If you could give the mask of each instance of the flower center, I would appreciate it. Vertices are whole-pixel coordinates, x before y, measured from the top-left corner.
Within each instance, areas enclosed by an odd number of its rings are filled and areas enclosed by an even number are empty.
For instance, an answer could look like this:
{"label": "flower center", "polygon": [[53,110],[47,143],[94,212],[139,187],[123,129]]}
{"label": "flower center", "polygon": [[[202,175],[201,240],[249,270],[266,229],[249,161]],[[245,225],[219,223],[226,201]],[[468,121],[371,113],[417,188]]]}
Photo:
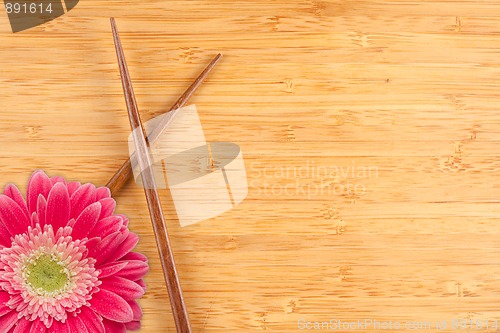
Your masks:
{"label": "flower center", "polygon": [[[51,225],[46,225],[42,228],[38,223],[34,228],[30,226],[25,234],[15,235],[10,248],[0,248],[0,291],[10,293],[10,299],[6,304],[9,308],[18,312],[18,318],[24,317],[27,321],[32,321],[38,318],[47,328],[51,327],[53,320],[65,322],[69,314],[76,315],[80,308],[88,304],[93,294],[99,290],[98,286],[103,282],[98,279],[100,271],[95,269],[96,259],[87,256],[86,240],[73,240],[71,236],[72,227],[61,227],[55,233]],[[0,304],[0,323],[3,309]]]}
{"label": "flower center", "polygon": [[27,281],[35,291],[43,293],[56,293],[64,291],[70,282],[69,272],[59,260],[54,256],[46,254],[43,254],[37,257],[32,258],[26,266],[25,271]]}

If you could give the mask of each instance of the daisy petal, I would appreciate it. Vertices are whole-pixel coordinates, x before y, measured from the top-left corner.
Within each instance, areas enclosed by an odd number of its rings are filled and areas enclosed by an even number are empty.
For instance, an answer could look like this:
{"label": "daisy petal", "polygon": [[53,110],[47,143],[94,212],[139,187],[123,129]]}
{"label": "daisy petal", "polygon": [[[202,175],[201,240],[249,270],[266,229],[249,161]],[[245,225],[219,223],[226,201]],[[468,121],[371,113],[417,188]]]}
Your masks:
{"label": "daisy petal", "polygon": [[0,292],[0,317],[6,314],[12,310],[12,309],[7,306],[6,304],[9,300],[10,299],[10,295],[8,293],[4,292]]}
{"label": "daisy petal", "polygon": [[137,280],[141,278],[148,272],[149,268],[148,264],[146,262],[135,260],[129,260],[131,261],[126,261],[127,265],[117,273],[117,275],[131,280]]}
{"label": "daisy petal", "polygon": [[37,201],[40,194],[46,198],[47,198],[52,186],[51,182],[47,175],[42,171],[40,170],[33,173],[28,183],[27,194],[26,196],[28,209],[30,214],[36,210]]}
{"label": "daisy petal", "polygon": [[50,333],[71,333],[69,325],[67,321],[64,323],[54,320],[51,327],[50,328]]}
{"label": "daisy petal", "polygon": [[7,229],[5,225],[2,223],[0,223],[0,245],[3,246],[10,246],[11,242],[11,237],[10,233]]}
{"label": "daisy petal", "polygon": [[50,333],[71,333],[71,330],[69,326],[68,321],[64,322],[65,323],[56,320],[55,319],[50,328]]}
{"label": "daisy petal", "polygon": [[134,314],[133,321],[140,321],[142,318],[143,314],[142,310],[137,301],[133,300],[135,301],[130,301],[128,302],[132,309]]}
{"label": "daisy petal", "polygon": [[[0,317],[0,332],[7,332],[15,325],[18,320],[17,313],[16,311],[11,311],[5,315]],[[132,315],[132,310],[130,309],[131,313]],[[126,305],[130,308],[128,305],[128,304]],[[132,320],[131,318],[129,321]]]}
{"label": "daisy petal", "polygon": [[110,198],[105,198],[98,201],[101,203],[102,207],[101,214],[99,218],[99,220],[100,220],[113,214],[114,211],[116,207],[116,203],[114,199]]}
{"label": "daisy petal", "polygon": [[116,262],[108,264],[107,264],[100,267],[99,270],[102,272],[98,275],[100,279],[110,276],[114,275],[123,269],[124,267],[128,265],[128,263],[126,262]]}
{"label": "daisy petal", "polygon": [[124,299],[113,293],[103,289],[93,295],[92,298],[89,302],[91,305],[92,309],[103,317],[110,320],[123,323],[132,321],[133,317],[133,312],[130,306]]}
{"label": "daisy petal", "polygon": [[17,187],[13,184],[9,184],[5,187],[4,192],[5,196],[6,195],[16,202],[21,209],[23,211],[27,218],[30,216],[26,203],[22,195]]}
{"label": "daisy petal", "polygon": [[146,285],[143,279],[141,279],[134,281],[134,282],[141,286],[145,291],[146,289]]}
{"label": "daisy petal", "polygon": [[99,247],[101,243],[102,239],[100,237],[96,237],[90,239],[85,242],[85,245],[87,249],[87,256],[93,258],[98,255],[99,251]]}
{"label": "daisy petal", "polygon": [[45,224],[46,210],[47,204],[46,199],[41,195],[39,195],[38,198],[37,202],[37,206],[36,211],[38,219],[38,222],[42,228]]}
{"label": "daisy petal", "polygon": [[[46,332],[46,328],[43,322],[38,319],[34,321],[33,320],[29,333],[44,333]],[[52,330],[51,331],[52,333]]]}
{"label": "daisy petal", "polygon": [[130,231],[127,237],[111,254],[107,259],[107,260],[111,262],[117,260],[121,258],[126,254],[130,252],[137,244],[139,240],[139,237],[135,234],[131,232]]}
{"label": "daisy petal", "polygon": [[106,278],[101,279],[102,283],[100,287],[102,290],[106,290],[116,294],[125,300],[130,301],[134,300],[143,296],[145,291],[142,288],[142,287],[135,283],[130,280],[121,277],[115,276],[111,276]]}
{"label": "daisy petal", "polygon": [[16,324],[12,333],[29,333],[31,325],[31,324],[32,323],[24,318],[20,318]]}
{"label": "daisy petal", "polygon": [[39,220],[38,216],[36,212],[34,212],[33,214],[32,212],[31,223],[31,227],[35,227],[38,223],[39,225]]}
{"label": "daisy petal", "polygon": [[82,239],[86,237],[89,233],[89,231],[93,229],[98,220],[101,210],[101,204],[98,202],[90,205],[83,210],[74,223],[72,235],[73,239]]}
{"label": "daisy petal", "polygon": [[52,186],[53,184],[54,186],[57,182],[61,182],[65,184],[66,184],[66,182],[64,178],[59,176],[55,176],[55,177],[50,178]]}
{"label": "daisy petal", "polygon": [[96,189],[93,184],[87,183],[80,187],[75,191],[71,197],[71,218],[77,218],[82,212],[86,207],[95,202],[96,194]]}
{"label": "daisy petal", "polygon": [[141,261],[146,262],[148,261],[147,257],[143,254],[138,252],[129,252],[121,259],[126,260],[137,260]]}
{"label": "daisy petal", "polygon": [[105,198],[109,198],[111,197],[111,193],[109,189],[110,188],[104,187],[99,187],[96,191],[96,199],[97,201]]}
{"label": "daisy petal", "polygon": [[123,222],[121,218],[117,216],[110,216],[105,218],[98,221],[94,228],[89,232],[89,237],[101,237],[103,238],[110,234],[120,230]]}
{"label": "daisy petal", "polygon": [[141,325],[139,321],[131,321],[133,322],[125,323],[125,325],[127,330],[130,331],[135,331],[140,329],[141,327]]}
{"label": "daisy petal", "polygon": [[105,262],[108,257],[114,252],[115,252],[117,248],[123,240],[123,236],[120,232],[116,232],[109,235],[103,239],[100,243],[98,247],[94,248],[89,248],[89,256],[90,256],[96,259],[95,267],[96,267]]}
{"label": "daisy petal", "polygon": [[82,186],[81,185],[79,182],[69,182],[67,185],[69,196],[70,194],[70,198],[76,191],[78,189]]}
{"label": "daisy petal", "polygon": [[123,214],[115,214],[115,216],[118,216],[122,218],[123,220],[123,224],[126,226],[128,226],[129,221],[127,216]]}
{"label": "daisy petal", "polygon": [[73,333],[89,333],[85,325],[81,319],[77,316],[75,317],[71,316],[69,317],[68,317],[67,321],[70,328],[70,332]]}
{"label": "daisy petal", "polygon": [[5,195],[0,195],[0,219],[3,223],[11,235],[15,235],[20,234],[26,232],[30,223],[29,219],[27,219],[22,210],[14,200]]}
{"label": "daisy petal", "polygon": [[79,317],[89,332],[94,333],[103,333],[106,331],[102,322],[102,318],[91,309],[87,306],[83,306],[81,309],[81,313],[80,313]]}
{"label": "daisy petal", "polygon": [[119,333],[126,333],[126,328],[125,324],[107,320],[104,320],[104,325],[106,329],[106,332]]}
{"label": "daisy petal", "polygon": [[47,201],[46,218],[45,223],[53,226],[54,230],[56,230],[61,227],[65,227],[69,220],[69,211],[70,201],[69,196],[66,185],[62,183],[56,183],[53,187],[49,194]]}

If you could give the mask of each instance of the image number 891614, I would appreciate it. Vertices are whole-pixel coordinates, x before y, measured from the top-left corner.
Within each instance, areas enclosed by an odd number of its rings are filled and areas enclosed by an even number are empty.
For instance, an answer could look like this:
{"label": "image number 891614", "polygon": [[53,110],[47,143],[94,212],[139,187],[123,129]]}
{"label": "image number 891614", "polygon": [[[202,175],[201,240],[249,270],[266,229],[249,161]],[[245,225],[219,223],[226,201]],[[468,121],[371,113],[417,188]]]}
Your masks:
{"label": "image number 891614", "polygon": [[13,13],[17,14],[21,13],[30,14],[42,14],[47,13],[51,14],[53,12],[52,7],[52,3],[45,4],[32,2],[33,3],[15,3],[17,2],[12,3],[8,2],[9,3],[5,3],[6,12],[9,14]]}
{"label": "image number 891614", "polygon": [[55,19],[63,15],[74,8],[79,2],[79,0],[3,0],[13,33],[18,32],[38,26]]}

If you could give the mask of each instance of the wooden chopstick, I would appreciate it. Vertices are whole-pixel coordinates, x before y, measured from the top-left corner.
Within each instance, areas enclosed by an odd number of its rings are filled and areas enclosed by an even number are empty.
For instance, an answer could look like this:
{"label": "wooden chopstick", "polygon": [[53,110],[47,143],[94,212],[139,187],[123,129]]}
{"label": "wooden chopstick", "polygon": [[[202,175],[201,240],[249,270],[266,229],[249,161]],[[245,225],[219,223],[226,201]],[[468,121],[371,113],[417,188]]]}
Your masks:
{"label": "wooden chopstick", "polygon": [[168,291],[173,314],[178,333],[192,333],[191,328],[178,277],[173,255],[170,244],[159,197],[152,169],[151,158],[149,155],[146,134],[141,121],[131,81],[116,25],[114,18],[110,18],[111,23],[116,52],[119,65],[121,78],[131,127],[136,148],[138,163],[142,171],[141,176],[150,213],[164,276]]}
{"label": "wooden chopstick", "polygon": [[[221,58],[222,56],[219,52],[194,81],[168,111],[172,111],[184,106],[215,66]],[[131,163],[131,159],[133,157],[127,159],[109,181],[106,185],[110,190],[112,195],[119,191],[127,181],[133,175]],[[147,139],[152,144],[155,142],[165,129],[168,124],[168,117],[163,117],[157,126],[148,134]]]}

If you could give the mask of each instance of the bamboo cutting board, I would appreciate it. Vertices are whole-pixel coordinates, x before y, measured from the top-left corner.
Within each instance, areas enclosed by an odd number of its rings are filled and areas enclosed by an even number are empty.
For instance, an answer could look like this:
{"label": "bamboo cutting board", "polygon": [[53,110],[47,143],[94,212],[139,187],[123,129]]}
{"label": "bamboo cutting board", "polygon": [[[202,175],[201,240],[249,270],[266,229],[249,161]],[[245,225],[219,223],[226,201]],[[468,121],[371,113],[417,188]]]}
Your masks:
{"label": "bamboo cutting board", "polygon": [[[500,320],[500,176],[499,91],[500,3],[493,1],[295,1],[113,1],[85,0],[61,18],[20,33],[12,34],[5,12],[0,13],[0,143],[1,185],[13,181],[23,188],[32,170],[39,168],[70,179],[104,184],[127,157],[129,128],[108,17],[116,16],[141,112],[146,120],[167,109],[218,51],[225,56],[191,102],[197,105],[207,141],[230,141],[239,144],[244,155],[249,185],[248,199],[234,209],[219,216],[185,228],[179,227],[168,191],[162,193],[178,268],[194,332],[304,331],[316,322],[370,320],[402,327],[353,327],[336,330],[344,332],[419,331],[428,332],[495,331],[495,327],[479,328],[472,325]],[[144,312],[142,333],[175,332],[142,188],[129,183],[116,198],[119,212],[129,215],[132,230],[142,237],[137,249],[150,257],[151,270],[147,277],[148,290],[141,302]],[[463,329],[451,326],[459,320],[470,320]]]}

